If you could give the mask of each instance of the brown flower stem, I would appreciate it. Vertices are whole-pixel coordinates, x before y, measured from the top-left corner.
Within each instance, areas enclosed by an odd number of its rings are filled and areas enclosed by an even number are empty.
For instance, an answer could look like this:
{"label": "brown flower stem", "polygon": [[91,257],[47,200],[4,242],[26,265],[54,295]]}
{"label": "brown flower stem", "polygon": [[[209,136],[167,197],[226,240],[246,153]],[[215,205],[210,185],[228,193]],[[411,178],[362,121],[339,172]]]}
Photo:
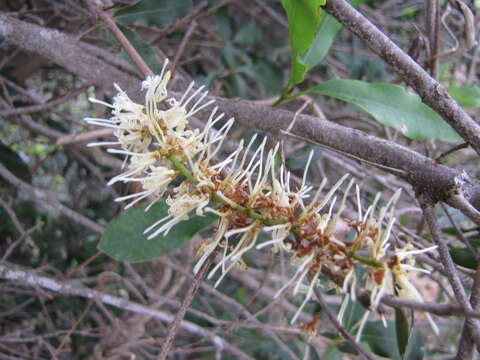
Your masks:
{"label": "brown flower stem", "polygon": [[119,28],[116,24],[111,15],[103,8],[101,4],[94,0],[87,0],[87,2],[94,11],[100,17],[110,30],[125,50],[132,60],[138,67],[142,74],[146,77],[153,74],[153,73],[149,66],[145,62],[134,47]]}

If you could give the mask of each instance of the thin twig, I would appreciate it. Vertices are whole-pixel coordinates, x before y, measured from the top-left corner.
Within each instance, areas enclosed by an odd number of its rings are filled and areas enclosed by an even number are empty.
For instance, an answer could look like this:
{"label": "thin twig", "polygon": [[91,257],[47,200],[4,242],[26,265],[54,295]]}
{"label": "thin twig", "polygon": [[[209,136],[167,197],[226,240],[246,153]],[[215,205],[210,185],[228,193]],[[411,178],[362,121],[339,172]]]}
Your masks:
{"label": "thin twig", "polygon": [[427,0],[426,3],[426,12],[425,10],[427,33],[430,44],[430,61],[429,65],[431,73],[433,78],[436,78],[438,69],[438,55],[440,44],[440,5],[439,0]]}
{"label": "thin twig", "polygon": [[338,321],[336,317],[333,313],[324,299],[323,296],[318,288],[314,290],[317,300],[327,315],[329,319],[332,324],[337,330],[354,349],[361,355],[366,359],[370,360],[374,360],[374,357],[360,344],[355,341],[355,340],[348,332]]}
{"label": "thin twig", "polygon": [[444,152],[438,156],[435,160],[438,164],[439,163],[447,156],[459,150],[467,148],[470,145],[467,143],[460,143],[462,144],[457,145],[450,149]]}
{"label": "thin twig", "polygon": [[107,11],[103,10],[102,5],[98,0],[86,0],[89,4],[94,10],[97,15],[101,18],[119,42],[125,50],[132,60],[138,67],[144,76],[146,77],[153,74],[152,70],[150,68],[136,50],[127,38],[123,33],[118,27],[112,17]]}
{"label": "thin twig", "polygon": [[66,94],[62,96],[50,101],[46,103],[24,107],[14,108],[9,109],[0,111],[0,117],[6,117],[10,116],[23,114],[37,112],[47,110],[55,106],[59,105],[68,101],[76,97],[94,84],[90,83],[75,89],[73,89]]}
{"label": "thin twig", "polygon": [[[123,310],[152,317],[166,323],[170,323],[174,320],[174,316],[170,314],[133,302],[95,290],[80,286],[73,285],[68,282],[51,279],[52,278],[37,275],[35,271],[29,270],[23,270],[16,266],[9,264],[0,264],[0,278],[13,281],[18,281],[25,285],[38,286],[68,296],[78,296],[90,299],[95,299],[101,302]],[[224,349],[238,359],[245,359],[252,360],[252,358],[214,333],[195,324],[186,320],[182,320],[179,327],[192,334],[209,339],[215,346]]]}
{"label": "thin twig", "polygon": [[102,137],[106,136],[113,135],[114,130],[107,128],[109,129],[102,129],[76,134],[70,135],[66,135],[58,138],[55,144],[58,145],[69,145],[77,143],[85,142]]}
{"label": "thin twig", "polygon": [[[473,310],[468,299],[464,288],[462,284],[454,263],[452,259],[447,245],[440,233],[440,231],[435,213],[434,212],[434,206],[425,199],[421,198],[419,200],[423,210],[425,219],[430,230],[433,240],[437,245],[440,258],[445,268],[447,277],[453,290],[457,300],[461,306],[470,311]],[[480,330],[478,320],[473,320],[469,319],[466,322],[471,335],[477,345],[477,348],[480,348]]]}
{"label": "thin twig", "polygon": [[204,263],[198,272],[194,277],[193,281],[185,296],[183,300],[180,308],[175,316],[174,320],[170,325],[168,329],[167,335],[163,343],[161,351],[158,357],[159,360],[165,360],[169,352],[174,339],[187,310],[194,296],[198,290],[201,282],[206,274],[211,263],[215,257],[218,251],[214,251],[208,258]]}
{"label": "thin twig", "polygon": [[478,262],[479,256],[477,249],[474,247],[472,245],[468,239],[466,239],[463,233],[451,215],[446,206],[442,203],[440,205],[447,216],[450,222],[454,228],[457,234],[458,239],[460,240],[475,257]]}
{"label": "thin twig", "polygon": [[183,54],[188,43],[198,24],[195,20],[189,26],[176,52],[170,69],[173,74],[174,72],[180,59]]}
{"label": "thin twig", "polygon": [[[474,354],[475,346],[475,339],[471,335],[471,329],[474,325],[468,318],[465,323],[459,343],[457,355],[455,360],[463,360],[472,359]],[[473,310],[478,310],[480,306],[480,266],[477,266],[476,274],[470,297],[470,303]]]}
{"label": "thin twig", "polygon": [[454,194],[448,198],[446,202],[450,205],[456,208],[471,219],[474,222],[478,225],[480,225],[480,213],[463,195],[460,190],[458,194]]}
{"label": "thin twig", "polygon": [[385,170],[398,175],[408,175],[405,171],[401,169],[389,167],[378,163],[375,163],[348,153],[326,145],[322,144],[301,136],[282,130],[280,130],[280,133],[297,140],[299,140],[310,143],[322,148],[329,150],[333,152],[339,153],[351,159],[359,161]]}
{"label": "thin twig", "polygon": [[99,234],[103,233],[104,229],[102,227],[91,220],[80,214],[63,205],[50,194],[49,194],[24,182],[15,176],[0,163],[0,176],[4,178],[5,180],[21,190],[22,192],[26,193],[35,200],[41,206],[45,208],[47,204],[59,210],[64,215],[70,218],[81,225]]}

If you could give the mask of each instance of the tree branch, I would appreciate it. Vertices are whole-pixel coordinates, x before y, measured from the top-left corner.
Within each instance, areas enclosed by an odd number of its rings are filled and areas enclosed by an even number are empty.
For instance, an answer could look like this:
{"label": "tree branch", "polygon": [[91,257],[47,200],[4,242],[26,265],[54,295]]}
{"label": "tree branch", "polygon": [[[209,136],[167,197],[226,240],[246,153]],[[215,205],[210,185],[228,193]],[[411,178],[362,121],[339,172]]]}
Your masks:
{"label": "tree branch", "polygon": [[[455,185],[455,179],[461,172],[446,166],[442,165],[414,151],[390,141],[371,136],[361,131],[341,126],[326,120],[321,120],[315,117],[303,114],[298,116],[291,133],[311,140],[343,153],[348,153],[372,163],[406,172],[406,180],[413,186],[417,193],[423,193],[433,201],[447,201],[451,195],[450,191]],[[119,70],[110,64],[85,52],[82,45],[72,37],[50,29],[17,20],[0,12],[0,36],[6,37],[17,46],[40,54],[65,67],[73,73],[102,87],[115,82],[128,92],[133,99],[141,97],[139,80]],[[234,116],[238,123],[249,128],[256,128],[277,136],[280,130],[287,129],[293,117],[293,113],[282,109],[274,109],[243,100],[216,97],[216,101],[219,107],[230,116]],[[469,196],[468,201],[476,206],[480,206],[480,182],[472,178],[463,185],[462,191]],[[174,96],[181,97],[181,93],[172,92]],[[202,115],[209,115],[206,109]]]}
{"label": "tree branch", "polygon": [[[471,304],[468,300],[465,290],[461,282],[457,271],[452,259],[448,248],[440,233],[440,231],[434,211],[434,207],[426,199],[419,198],[425,218],[433,239],[437,245],[440,258],[446,270],[446,274],[458,302],[462,307],[470,311],[472,310]],[[478,320],[468,319],[465,322],[465,326],[471,338],[475,343],[478,349],[480,349],[480,329]]]}
{"label": "tree branch", "polygon": [[35,188],[16,177],[1,164],[0,165],[0,176],[23,192],[26,193],[36,201],[41,206],[45,208],[49,205],[57,209],[65,216],[71,219],[81,225],[99,234],[103,233],[104,229],[102,227],[91,220],[65,206],[49,194],[39,189]]}
{"label": "tree branch", "polygon": [[357,10],[344,0],[328,0],[324,7],[325,11],[334,17],[350,31],[366,42],[370,49],[397,72],[407,84],[411,86],[420,96],[423,102],[429,106],[444,118],[462,137],[465,141],[469,142],[478,154],[480,154],[480,127],[458,104],[446,91],[442,85],[434,79],[417,63],[394,43],[381,31]]}

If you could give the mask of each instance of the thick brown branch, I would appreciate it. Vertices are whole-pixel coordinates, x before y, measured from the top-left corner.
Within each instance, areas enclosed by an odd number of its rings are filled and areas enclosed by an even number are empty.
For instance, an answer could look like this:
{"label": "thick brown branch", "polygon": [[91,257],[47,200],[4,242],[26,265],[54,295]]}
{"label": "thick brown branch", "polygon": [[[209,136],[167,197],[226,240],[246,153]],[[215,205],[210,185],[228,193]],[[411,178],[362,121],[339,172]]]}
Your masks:
{"label": "thick brown branch", "polygon": [[372,51],[380,57],[396,71],[403,79],[409,85],[419,94],[424,102],[439,114],[480,154],[480,126],[454,101],[441,84],[434,79],[406,53],[394,43],[381,31],[357,10],[344,0],[328,0],[324,8],[326,12],[333,16],[349,30],[365,41]]}
{"label": "thick brown branch", "polygon": [[[137,93],[140,87],[138,79],[110,64],[98,56],[94,55],[92,51],[86,51],[82,42],[77,40],[74,36],[63,33],[57,30],[45,28],[34,24],[21,21],[4,13],[0,13],[0,37],[8,40],[8,42],[17,46],[22,49],[35,53],[49,59],[59,65],[76,75],[103,88],[113,89],[113,81],[122,84],[129,93]],[[90,44],[89,48],[94,47]]]}
{"label": "thick brown branch", "polygon": [[[455,179],[460,173],[452,168],[437,164],[432,160],[416,152],[395,143],[374,137],[360,131],[335,124],[329,121],[306,115],[299,115],[291,133],[321,144],[343,153],[348,153],[371,163],[378,164],[380,168],[398,169],[407,174],[406,178],[416,191],[435,201],[447,201],[451,196],[451,191],[455,184]],[[86,54],[79,42],[69,36],[56,31],[20,21],[4,14],[0,14],[0,36],[9,37],[9,40],[18,46],[45,56],[65,67],[78,76],[92,81],[102,87],[115,81],[135,98],[141,98],[140,85],[138,79],[118,70],[106,62],[88,54],[79,61],[78,57]],[[280,130],[287,129],[293,118],[293,112],[262,106],[248,101],[222,98],[216,98],[218,106],[229,116],[234,116],[238,123],[249,128],[255,128],[278,136]],[[462,189],[468,200],[477,207],[480,203],[480,183],[472,178]],[[427,79],[433,80],[425,73]],[[83,66],[76,66],[81,62]],[[90,71],[94,67],[94,74]],[[180,92],[175,96],[181,96]]]}

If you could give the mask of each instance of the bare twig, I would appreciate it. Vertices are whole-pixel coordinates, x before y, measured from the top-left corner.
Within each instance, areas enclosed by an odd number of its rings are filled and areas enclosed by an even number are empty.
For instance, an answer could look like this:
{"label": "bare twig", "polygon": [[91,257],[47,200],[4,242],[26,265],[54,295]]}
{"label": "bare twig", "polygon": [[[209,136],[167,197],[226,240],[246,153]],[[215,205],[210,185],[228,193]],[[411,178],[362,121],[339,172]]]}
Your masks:
{"label": "bare twig", "polygon": [[170,325],[159,356],[158,359],[161,360],[165,360],[169,352],[175,336],[179,328],[181,322],[184,317],[187,310],[194,296],[198,290],[201,283],[211,263],[215,257],[218,251],[214,251],[208,258],[194,277],[193,281],[190,287],[185,295],[180,308],[177,312],[173,321]]}
{"label": "bare twig", "polygon": [[440,4],[439,0],[426,0],[426,8],[425,12],[427,33],[430,44],[430,62],[429,66],[433,78],[436,78],[438,70],[438,54],[440,46]]}
{"label": "bare twig", "polygon": [[324,299],[319,289],[316,287],[314,291],[316,296],[317,300],[327,315],[329,319],[332,324],[337,330],[354,349],[361,355],[366,359],[370,360],[374,360],[374,358],[361,344],[357,343],[353,337],[348,333],[338,321],[336,317],[333,313]]}
{"label": "bare twig", "polygon": [[59,105],[68,101],[76,97],[94,84],[87,84],[75,89],[73,89],[66,94],[62,96],[43,104],[34,105],[30,106],[9,109],[0,111],[0,117],[6,117],[10,116],[23,114],[37,112],[47,110],[55,106]]}
{"label": "bare twig", "polygon": [[2,165],[0,163],[0,176],[13,185],[37,201],[38,204],[43,207],[48,207],[47,204],[57,209],[64,215],[70,218],[76,222],[97,233],[103,233],[103,228],[91,220],[65,206],[55,199],[52,195],[47,193],[24,182],[16,177]]}
{"label": "bare twig", "polygon": [[[33,270],[23,270],[13,265],[0,264],[0,278],[13,281],[18,281],[25,285],[38,286],[68,296],[78,296],[99,301],[123,310],[139,314],[147,315],[166,323],[171,323],[174,319],[173,315],[117,297],[98,291],[79,286],[75,286],[67,282],[60,281],[37,275]],[[239,359],[247,359],[251,360],[252,358],[214,333],[188,321],[182,320],[179,327],[192,334],[209,339],[218,348],[224,349],[234,356]]]}
{"label": "bare twig", "polygon": [[443,210],[447,216],[450,222],[454,228],[457,234],[458,239],[463,243],[472,254],[476,257],[476,258],[478,262],[479,256],[478,251],[472,245],[468,239],[466,239],[460,228],[458,226],[456,222],[451,215],[446,206],[442,203],[443,204],[440,204]]}
{"label": "bare twig", "polygon": [[56,145],[68,145],[85,142],[105,136],[113,135],[113,129],[98,129],[100,130],[95,130],[87,132],[79,133],[80,134],[66,135],[61,137],[56,141]]}
{"label": "bare twig", "polygon": [[195,20],[189,26],[175,54],[175,56],[172,62],[171,69],[172,73],[174,72],[180,59],[183,54],[188,43],[198,24]]}
{"label": "bare twig", "polygon": [[137,65],[143,75],[146,77],[153,74],[152,70],[150,68],[136,50],[130,42],[118,27],[113,19],[109,13],[105,10],[103,10],[102,3],[98,0],[87,0],[87,2],[92,8],[95,12],[104,22],[131,58],[133,62]]}
{"label": "bare twig", "polygon": [[[456,360],[463,360],[472,359],[474,354],[475,346],[475,339],[471,335],[471,327],[474,325],[469,321],[467,320],[463,329],[459,344],[458,349]],[[480,306],[480,267],[477,267],[475,278],[470,297],[470,303],[473,310],[478,310]]]}
{"label": "bare twig", "polygon": [[[427,223],[434,241],[437,245],[439,254],[446,271],[446,275],[454,292],[456,298],[461,306],[470,311],[473,310],[468,299],[464,288],[452,259],[447,245],[441,236],[439,228],[432,204],[425,199],[419,199]],[[470,335],[476,344],[478,349],[480,347],[480,330],[478,320],[467,319],[465,323]]]}

